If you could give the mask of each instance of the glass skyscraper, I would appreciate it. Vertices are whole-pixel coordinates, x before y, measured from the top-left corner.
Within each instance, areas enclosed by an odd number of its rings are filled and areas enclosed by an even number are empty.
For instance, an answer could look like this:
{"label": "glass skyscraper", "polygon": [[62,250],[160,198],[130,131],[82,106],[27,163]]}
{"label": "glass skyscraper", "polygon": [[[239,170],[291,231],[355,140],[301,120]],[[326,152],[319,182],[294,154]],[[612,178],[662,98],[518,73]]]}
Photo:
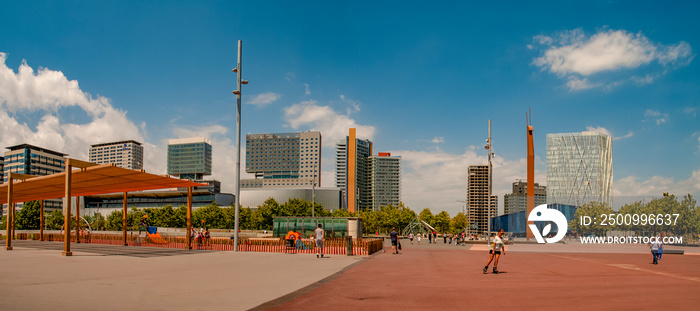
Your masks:
{"label": "glass skyscraper", "polygon": [[613,173],[612,150],[612,138],[605,134],[593,131],[574,133],[559,133],[546,135],[547,147],[547,203],[552,204],[561,204],[575,206],[581,206],[592,201],[607,203],[612,206]]}

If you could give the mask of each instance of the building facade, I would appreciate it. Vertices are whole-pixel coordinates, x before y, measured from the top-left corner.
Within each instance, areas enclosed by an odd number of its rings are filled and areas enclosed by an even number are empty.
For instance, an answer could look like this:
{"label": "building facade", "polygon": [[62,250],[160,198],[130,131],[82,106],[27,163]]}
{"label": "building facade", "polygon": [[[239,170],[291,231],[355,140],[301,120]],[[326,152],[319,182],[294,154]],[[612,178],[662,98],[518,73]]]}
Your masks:
{"label": "building facade", "polygon": [[[188,190],[179,190],[177,191],[149,191],[129,192],[127,195],[127,205],[131,208],[145,209],[146,208],[161,208],[169,205],[176,209],[187,204]],[[115,211],[123,211],[123,194],[109,194],[85,196],[80,202],[84,210],[83,215],[92,216],[98,213],[106,217]],[[234,195],[227,193],[216,193],[206,189],[195,189],[192,193],[192,204],[193,210],[214,203],[222,207],[227,207],[232,205],[234,201]]]}
{"label": "building facade", "polygon": [[7,182],[7,175],[9,172],[40,176],[48,175],[65,171],[65,158],[66,154],[51,150],[27,144],[22,144],[16,146],[6,147],[10,150],[4,153],[3,182]]}
{"label": "building facade", "polygon": [[[512,184],[512,193],[504,195],[504,214],[510,214],[527,210],[527,181],[517,181]],[[546,186],[541,186],[537,183],[534,183],[534,206],[536,206],[547,203]]]}
{"label": "building facade", "polygon": [[546,134],[547,146],[547,202],[553,204],[561,204],[573,206],[581,206],[592,201],[612,205],[613,175],[612,140],[610,136],[594,131],[584,131],[586,132]]}
{"label": "building facade", "polygon": [[206,175],[211,175],[212,169],[212,145],[210,141],[203,137],[198,137],[194,138],[174,139],[169,140],[167,160],[167,175],[177,176],[181,179],[201,180]]}
{"label": "building facade", "polygon": [[141,143],[133,140],[129,140],[125,141],[122,141],[103,143],[91,145],[89,152],[89,161],[93,163],[102,164],[107,164],[112,163],[117,165],[118,167],[135,170],[139,170],[143,169],[143,147]]}
{"label": "building facade", "polygon": [[371,196],[370,198],[372,209],[377,210],[382,206],[387,206],[389,205],[398,206],[401,200],[401,156],[393,156],[389,153],[378,153],[378,155],[369,157],[368,162],[369,168]]}
{"label": "building facade", "polygon": [[[8,182],[8,172],[30,175],[42,176],[65,172],[65,158],[67,154],[28,144],[22,144],[6,148],[10,150],[4,153],[3,182]],[[50,212],[62,208],[62,203],[60,199],[55,200],[46,200],[44,206],[46,212]]]}
{"label": "building facade", "polygon": [[254,179],[247,179],[241,180],[241,188],[283,188],[288,187],[292,188],[320,186],[321,178],[320,170],[321,166],[321,150],[322,144],[321,133],[317,131],[295,133],[278,133],[250,134],[246,135],[246,172],[256,175]]}
{"label": "building facade", "polygon": [[366,139],[358,139],[356,136],[356,128],[349,128],[349,134],[345,140],[336,144],[336,187],[343,189],[343,199],[346,209],[350,212],[354,212],[358,210],[366,210],[372,208],[372,192],[370,174],[369,159],[372,154],[372,142]]}
{"label": "building facade", "polygon": [[498,203],[497,196],[493,195],[489,196],[491,188],[491,180],[492,168],[488,165],[471,165],[468,167],[467,182],[467,233],[482,234],[488,232],[488,220],[496,216]]}
{"label": "building facade", "polygon": [[290,199],[302,199],[312,203],[312,198],[316,206],[321,205],[324,209],[332,212],[342,208],[342,192],[340,188],[322,187],[313,189],[309,187],[301,188],[293,188],[286,187],[282,188],[268,188],[246,189],[241,190],[241,199],[240,203],[242,207],[256,208],[264,204],[267,199],[272,198],[276,200],[279,204],[284,204]]}

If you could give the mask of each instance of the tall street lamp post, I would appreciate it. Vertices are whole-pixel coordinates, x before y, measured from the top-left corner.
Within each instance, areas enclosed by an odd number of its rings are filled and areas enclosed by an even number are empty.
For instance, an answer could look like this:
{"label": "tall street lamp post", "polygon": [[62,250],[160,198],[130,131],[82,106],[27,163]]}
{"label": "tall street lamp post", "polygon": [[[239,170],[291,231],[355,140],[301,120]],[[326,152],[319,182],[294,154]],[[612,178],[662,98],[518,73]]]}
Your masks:
{"label": "tall street lamp post", "polygon": [[235,201],[235,222],[234,231],[235,229],[234,238],[234,251],[238,252],[239,235],[240,191],[240,170],[241,136],[241,84],[248,84],[248,81],[241,79],[242,71],[241,60],[242,62],[242,41],[238,39],[238,54],[237,67],[232,70],[235,73],[237,73],[237,89],[232,93],[236,95],[237,100],[236,129],[237,136],[236,157],[236,172]]}

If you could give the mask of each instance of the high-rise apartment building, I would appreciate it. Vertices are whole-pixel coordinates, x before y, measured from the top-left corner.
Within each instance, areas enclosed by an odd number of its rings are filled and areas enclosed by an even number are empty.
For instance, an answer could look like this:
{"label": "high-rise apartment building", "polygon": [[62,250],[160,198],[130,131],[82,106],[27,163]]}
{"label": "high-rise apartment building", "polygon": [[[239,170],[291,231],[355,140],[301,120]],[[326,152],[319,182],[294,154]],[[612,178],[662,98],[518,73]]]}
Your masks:
{"label": "high-rise apartment building", "polygon": [[349,134],[345,140],[336,144],[336,187],[343,189],[344,201],[346,209],[350,212],[354,212],[358,210],[372,209],[371,190],[371,184],[369,168],[369,158],[372,154],[372,142],[366,139],[358,139],[356,136],[356,128],[349,128]]}
{"label": "high-rise apartment building", "polygon": [[[509,214],[528,210],[527,209],[527,181],[517,181],[512,184],[512,193],[504,195],[504,214]],[[541,186],[537,183],[534,183],[534,207],[542,204],[546,204],[546,186]]]}
{"label": "high-rise apartment building", "polygon": [[612,138],[605,134],[593,131],[584,131],[586,132],[546,134],[547,146],[547,202],[553,204],[559,204],[575,206],[581,206],[592,201],[603,203],[612,204],[613,169],[612,154]]}
{"label": "high-rise apartment building", "polygon": [[212,169],[212,145],[210,141],[203,137],[198,137],[194,138],[174,139],[169,140],[167,160],[167,174],[177,176],[181,179],[201,180],[206,175],[211,175]]}
{"label": "high-rise apartment building", "polygon": [[369,157],[368,161],[371,184],[371,205],[374,210],[379,210],[380,207],[389,205],[398,206],[401,200],[401,156],[393,156],[389,153],[378,153],[378,155]]}
{"label": "high-rise apartment building", "polygon": [[467,223],[468,233],[482,234],[487,232],[488,226],[487,222],[491,217],[495,217],[497,213],[498,200],[496,195],[489,196],[491,185],[491,170],[489,165],[471,165],[468,167],[467,188]]}
{"label": "high-rise apartment building", "polygon": [[241,188],[296,187],[303,187],[320,186],[321,180],[321,150],[322,144],[321,133],[317,131],[310,131],[297,133],[278,133],[250,134],[246,135],[246,172],[255,175],[255,179],[247,179],[241,180]]}
{"label": "high-rise apartment building", "polygon": [[122,141],[103,143],[91,145],[89,153],[89,161],[98,164],[104,164],[113,163],[122,168],[137,170],[143,169],[143,147],[141,143],[133,140],[128,140],[126,141]]}

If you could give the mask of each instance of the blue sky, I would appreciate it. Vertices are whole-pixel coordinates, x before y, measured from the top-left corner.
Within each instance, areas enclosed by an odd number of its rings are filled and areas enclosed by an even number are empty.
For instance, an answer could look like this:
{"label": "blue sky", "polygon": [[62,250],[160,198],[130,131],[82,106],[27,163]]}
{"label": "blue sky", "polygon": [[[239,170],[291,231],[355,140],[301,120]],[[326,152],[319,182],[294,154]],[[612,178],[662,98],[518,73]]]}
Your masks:
{"label": "blue sky", "polygon": [[617,195],[658,195],[663,192],[700,194],[700,69],[695,56],[700,49],[699,4],[690,1],[663,5],[653,1],[505,2],[494,3],[389,1],[385,2],[272,2],[160,1],[132,2],[102,1],[68,2],[14,1],[4,3],[0,16],[0,80],[0,148],[27,141],[86,159],[89,144],[118,139],[136,139],[146,143],[146,171],[164,174],[167,139],[203,135],[214,141],[214,177],[223,181],[225,190],[233,190],[235,127],[235,74],[237,40],[243,40],[243,76],[251,83],[243,88],[243,133],[320,130],[324,138],[322,186],[333,186],[333,144],[352,126],[375,143],[375,149],[404,157],[403,199],[412,209],[446,210],[454,215],[465,196],[467,165],[485,163],[484,143],[490,118],[496,155],[494,187],[501,198],[516,178],[525,178],[525,112],[531,106],[537,159],[537,182],[546,183],[545,134],[596,129],[614,136],[614,190]]}

